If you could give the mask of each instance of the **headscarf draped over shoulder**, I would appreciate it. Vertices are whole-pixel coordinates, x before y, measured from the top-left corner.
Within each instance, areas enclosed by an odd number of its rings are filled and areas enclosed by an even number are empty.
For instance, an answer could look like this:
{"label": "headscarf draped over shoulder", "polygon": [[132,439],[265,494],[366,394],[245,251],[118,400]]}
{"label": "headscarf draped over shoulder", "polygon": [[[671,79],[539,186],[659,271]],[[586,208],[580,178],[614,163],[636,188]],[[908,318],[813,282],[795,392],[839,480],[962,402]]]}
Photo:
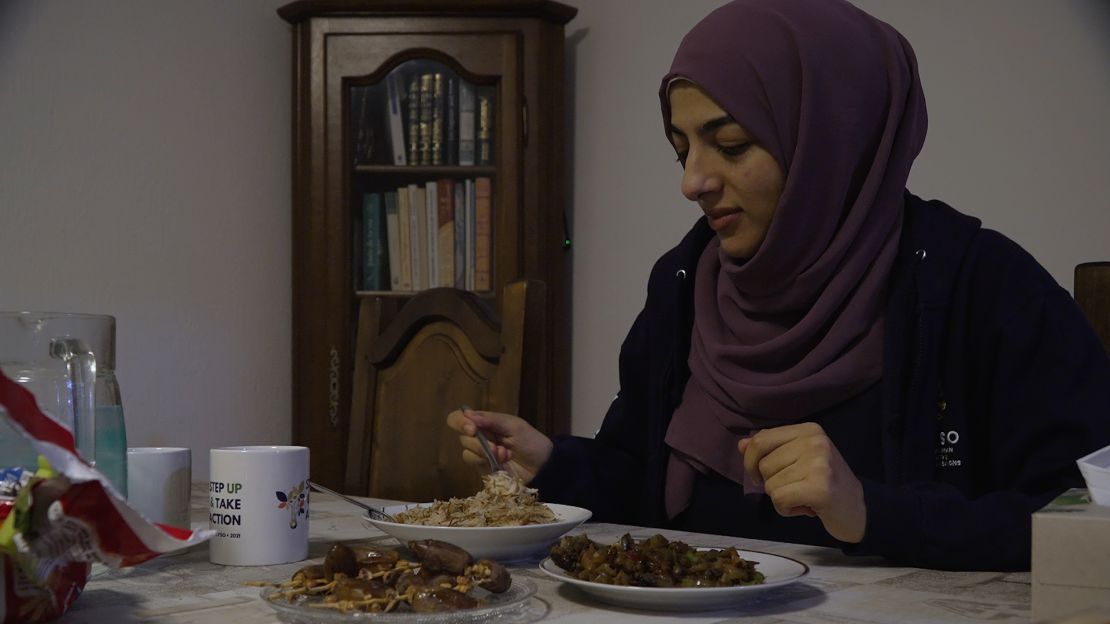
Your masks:
{"label": "headscarf draped over shoulder", "polygon": [[905,186],[913,160],[922,148],[928,123],[913,49],[895,29],[842,0],[735,0],[710,13],[685,36],[658,93],[669,140],[669,88],[674,80],[688,80],[702,89],[776,159],[785,174],[784,189],[765,240],[752,258],[740,261],[725,256],[715,238],[703,254],[696,269],[694,327],[689,361],[692,376],[665,438],[673,451],[667,474],[667,512],[671,518],[687,505],[694,470],[712,470],[743,484],[743,465],[735,443],[753,430],[800,421],[863,391],[881,377],[884,298],[901,231]]}

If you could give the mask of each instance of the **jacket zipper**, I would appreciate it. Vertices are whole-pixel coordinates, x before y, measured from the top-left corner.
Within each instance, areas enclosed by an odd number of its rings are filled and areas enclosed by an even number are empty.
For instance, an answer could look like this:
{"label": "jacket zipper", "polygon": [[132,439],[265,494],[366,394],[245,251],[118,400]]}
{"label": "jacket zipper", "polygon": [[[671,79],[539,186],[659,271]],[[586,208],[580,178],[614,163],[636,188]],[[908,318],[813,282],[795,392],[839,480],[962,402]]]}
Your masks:
{"label": "jacket zipper", "polygon": [[[926,345],[925,332],[925,316],[922,307],[918,279],[922,264],[927,255],[926,249],[917,249],[914,254],[918,262],[913,271],[913,283],[914,307],[916,315],[916,329],[917,347],[914,356],[914,364],[910,371],[910,382],[906,405],[903,415],[903,423],[914,422],[917,402],[916,398],[922,382],[924,353]],[[906,471],[905,452],[898,454],[902,460],[899,466],[899,474],[901,482],[906,482]],[[898,444],[904,448],[906,444],[905,436],[907,428],[903,425],[900,432],[902,439]]]}

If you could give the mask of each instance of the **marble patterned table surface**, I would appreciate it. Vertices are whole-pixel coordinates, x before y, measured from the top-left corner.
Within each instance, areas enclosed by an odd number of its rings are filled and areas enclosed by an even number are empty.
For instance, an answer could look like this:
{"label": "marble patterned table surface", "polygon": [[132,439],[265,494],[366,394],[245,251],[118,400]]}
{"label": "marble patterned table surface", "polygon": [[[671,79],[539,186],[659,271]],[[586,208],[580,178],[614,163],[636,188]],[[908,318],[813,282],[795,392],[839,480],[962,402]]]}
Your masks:
{"label": "marble patterned table surface", "polygon": [[[976,572],[946,572],[893,566],[879,559],[847,557],[835,549],[588,522],[574,532],[587,532],[593,540],[609,544],[628,531],[638,538],[655,532],[698,546],[732,546],[790,557],[808,564],[811,573],[798,582],[756,593],[725,610],[688,613],[666,613],[632,610],[607,606],[539,571],[539,559],[511,565],[513,576],[531,579],[539,589],[516,619],[520,621],[605,624],[623,622],[683,623],[812,624],[866,623],[927,624],[949,622],[1025,623],[1030,621],[1030,575],[1026,573]],[[254,624],[279,622],[277,611],[259,597],[260,588],[242,585],[247,581],[286,579],[306,562],[261,567],[227,567],[209,563],[207,545],[202,544],[180,554],[162,557],[131,568],[98,571],[72,609],[59,622],[92,624],[145,622]],[[314,493],[311,500],[310,560],[320,563],[328,547],[335,542],[396,544],[393,539],[363,525],[357,509],[333,497]],[[193,494],[193,527],[207,527],[207,489],[197,485]]]}

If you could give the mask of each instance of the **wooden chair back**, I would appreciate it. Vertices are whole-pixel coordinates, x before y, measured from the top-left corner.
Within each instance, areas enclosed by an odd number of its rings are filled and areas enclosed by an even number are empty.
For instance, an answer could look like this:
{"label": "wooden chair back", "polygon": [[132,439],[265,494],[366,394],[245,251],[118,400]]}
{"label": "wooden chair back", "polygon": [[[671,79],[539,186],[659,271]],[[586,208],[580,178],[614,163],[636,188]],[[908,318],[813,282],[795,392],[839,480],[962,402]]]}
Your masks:
{"label": "wooden chair back", "polygon": [[440,287],[419,293],[393,313],[389,298],[363,298],[359,309],[345,482],[345,491],[376,497],[412,501],[427,501],[473,495],[482,485],[474,469],[463,464],[457,435],[444,425],[447,414],[461,406],[517,414],[529,420],[535,398],[536,371],[528,369],[534,359],[526,356],[531,345],[539,338],[544,319],[545,289],[542,281],[522,280],[506,285],[500,319],[495,318],[484,301],[472,292]]}
{"label": "wooden chair back", "polygon": [[1108,354],[1110,354],[1110,262],[1090,262],[1077,265],[1075,269],[1074,280],[1074,298],[1094,328]]}

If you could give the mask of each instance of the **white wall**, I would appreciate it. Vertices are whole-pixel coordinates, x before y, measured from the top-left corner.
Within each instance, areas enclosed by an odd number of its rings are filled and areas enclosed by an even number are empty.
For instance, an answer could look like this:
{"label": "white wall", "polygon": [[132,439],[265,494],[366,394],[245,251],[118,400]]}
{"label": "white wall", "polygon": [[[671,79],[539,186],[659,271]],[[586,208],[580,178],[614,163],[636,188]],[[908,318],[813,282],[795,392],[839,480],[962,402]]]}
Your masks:
{"label": "white wall", "polygon": [[[1110,5],[1103,0],[976,0],[857,0],[857,5],[902,31],[918,55],[930,119],[929,137],[910,179],[910,189],[923,197],[941,199],[1011,237],[1030,250],[1065,287],[1071,288],[1073,266],[1082,261],[1109,260],[1110,202]],[[574,82],[574,240],[573,421],[575,434],[592,435],[617,387],[616,361],[620,342],[643,302],[647,276],[655,258],[678,241],[700,212],[679,194],[680,172],[662,130],[656,89],[683,34],[722,0],[570,0],[580,11],[567,29]]]}
{"label": "white wall", "polygon": [[118,319],[118,371],[131,445],[184,445],[193,447],[195,477],[206,478],[209,446],[288,442],[290,437],[291,303],[290,164],[291,36],[288,24],[276,15],[277,0],[224,2],[219,0],[75,2],[54,0],[0,1],[0,309],[64,310],[114,314]]}
{"label": "white wall", "polygon": [[[9,0],[0,3],[0,309],[47,309],[109,313],[119,317],[119,371],[132,445],[181,444],[193,447],[196,476],[207,475],[207,448],[226,444],[287,442],[290,438],[290,30],[274,11],[282,0],[111,1]],[[860,0],[860,5],[902,30],[917,49],[930,110],[930,137],[910,183],[917,194],[944,199],[1016,239],[1033,252],[1066,287],[1075,262],[1110,258],[1103,241],[1110,230],[1110,123],[1110,10],[1102,0],[935,0]],[[663,134],[655,90],[683,33],[719,2],[715,0],[567,0],[581,10],[567,28],[573,101],[574,355],[574,430],[585,435],[594,432],[616,387],[616,357],[620,342],[640,306],[651,262],[685,232],[698,213],[678,192],[679,172]]]}

